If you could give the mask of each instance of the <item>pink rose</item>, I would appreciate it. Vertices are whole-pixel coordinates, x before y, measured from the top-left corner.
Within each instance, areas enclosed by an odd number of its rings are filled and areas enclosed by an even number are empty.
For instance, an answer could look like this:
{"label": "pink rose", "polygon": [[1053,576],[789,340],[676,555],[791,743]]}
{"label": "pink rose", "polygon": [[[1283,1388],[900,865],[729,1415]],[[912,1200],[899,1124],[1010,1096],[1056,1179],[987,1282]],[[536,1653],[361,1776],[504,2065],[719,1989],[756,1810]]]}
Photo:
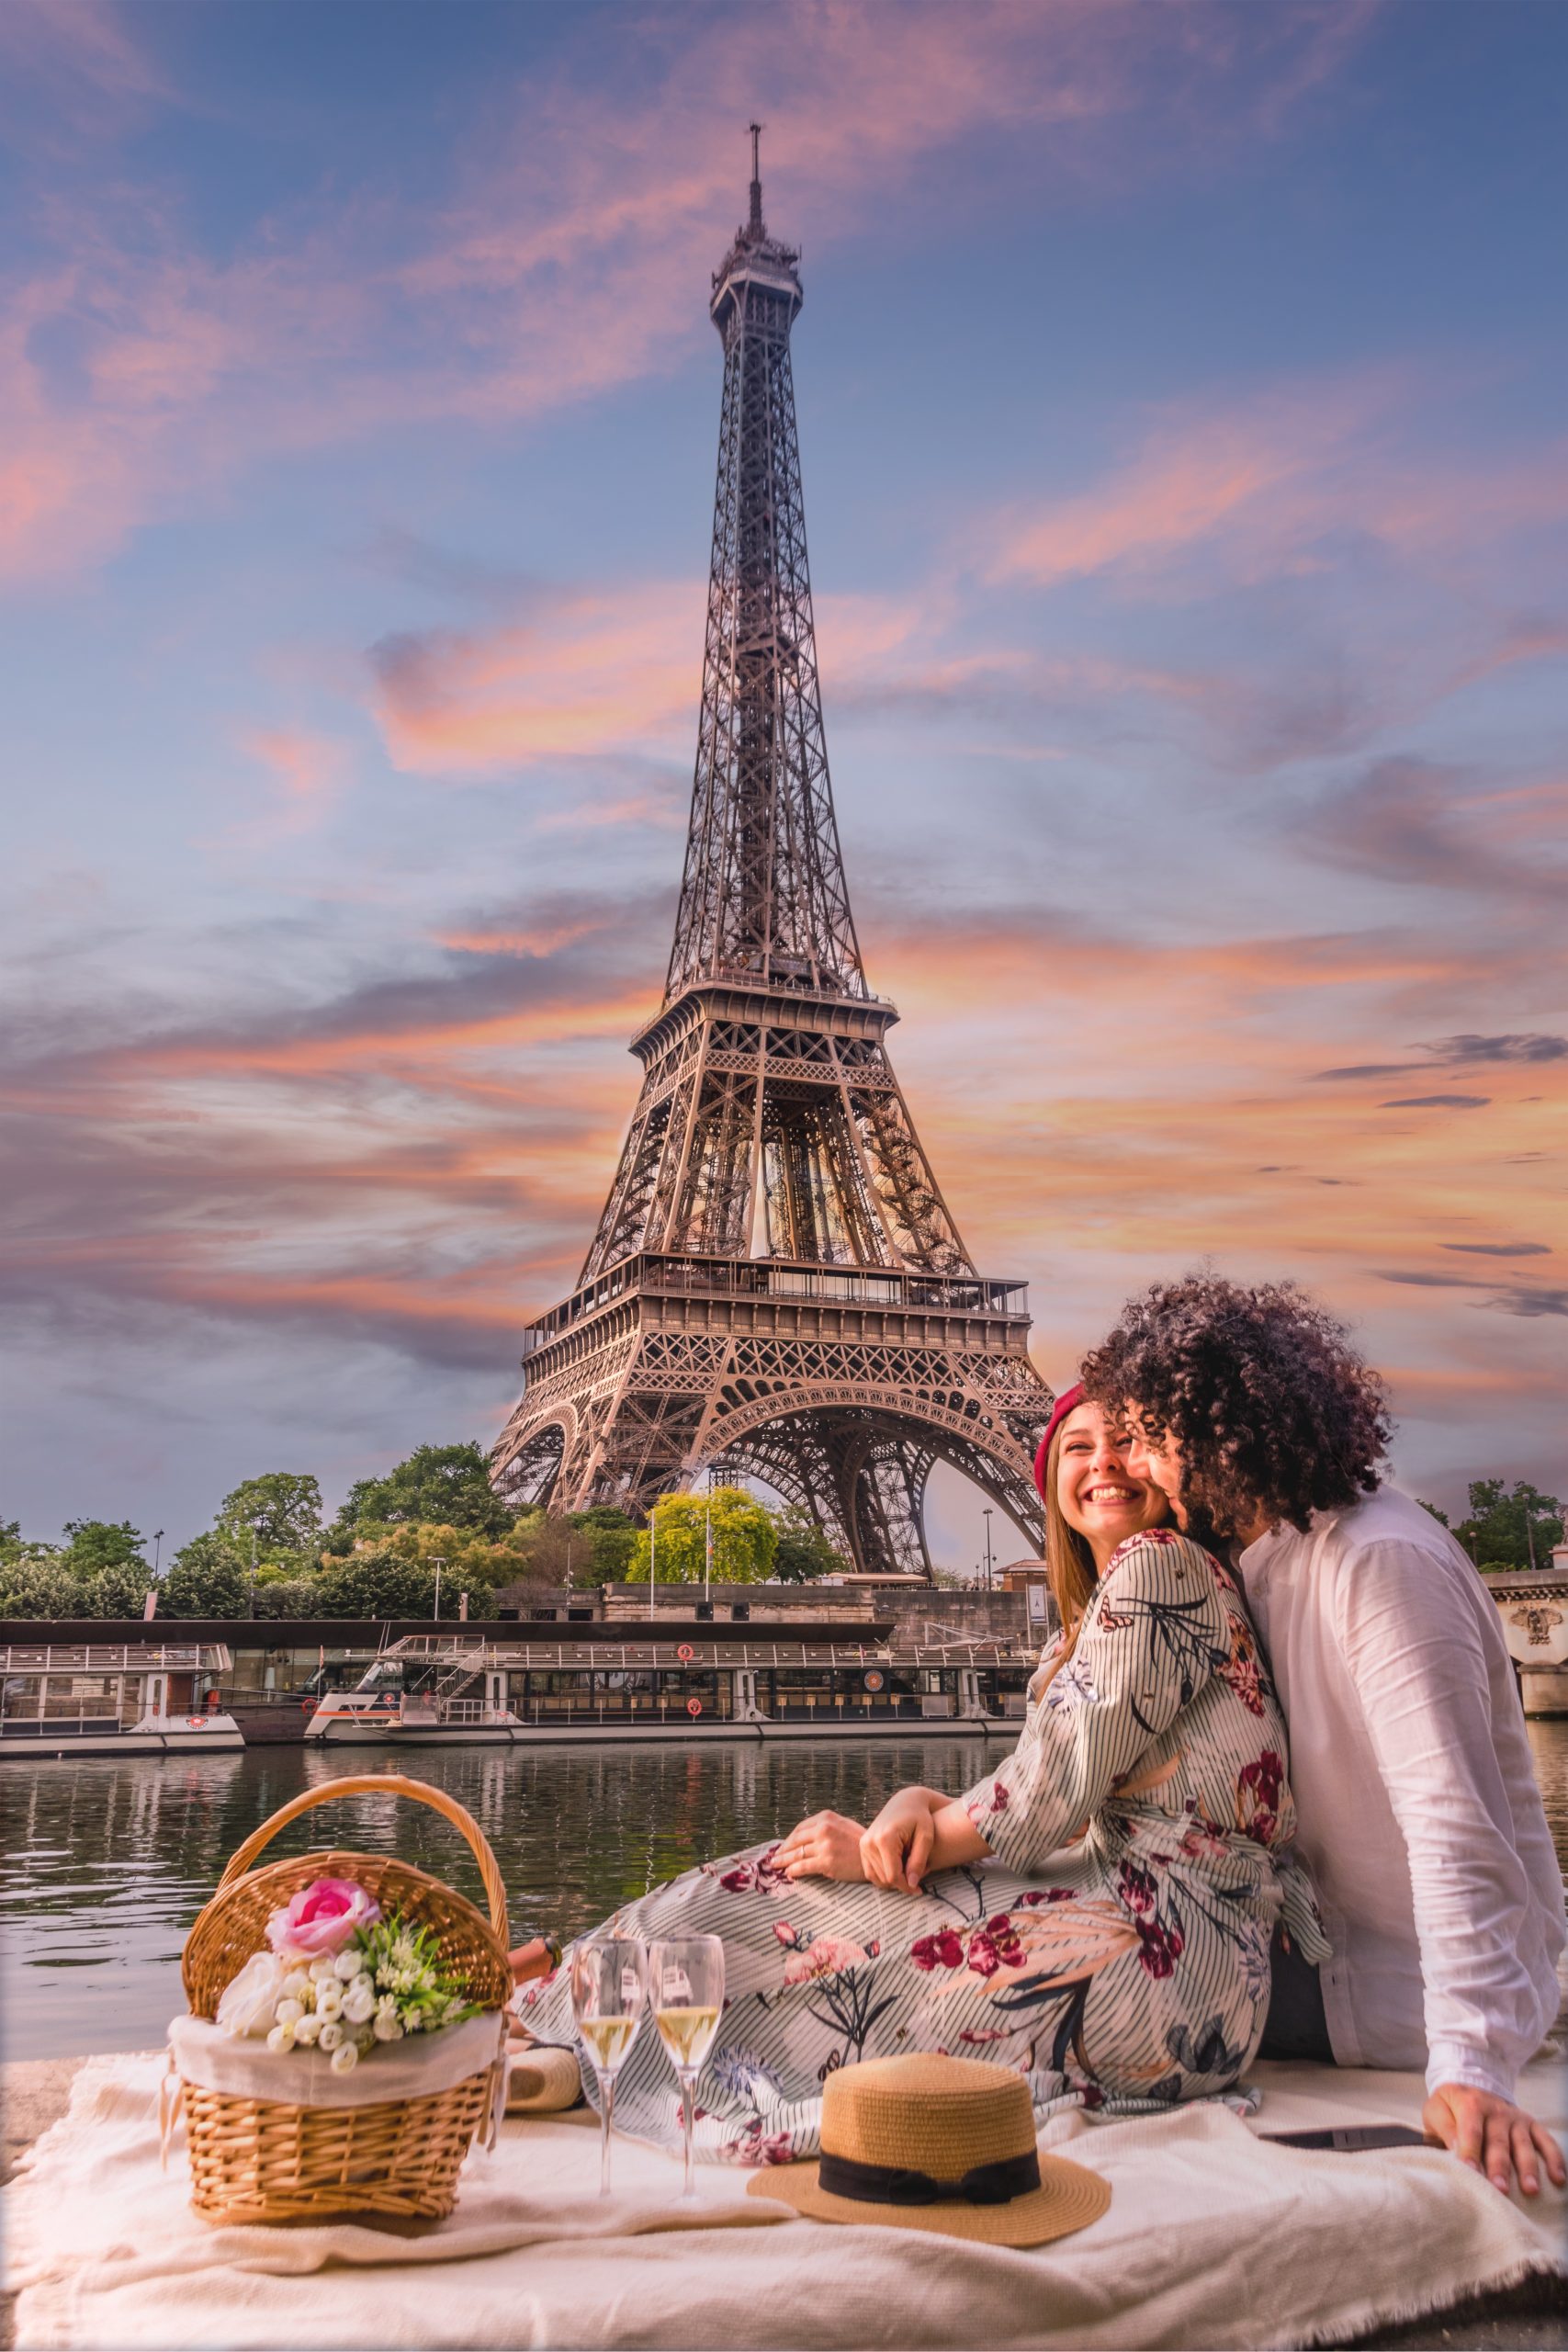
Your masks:
{"label": "pink rose", "polygon": [[804,1951],[797,1950],[786,1963],[783,1981],[786,1986],[811,1981],[822,1976],[844,1972],[864,1962],[869,1955],[857,1944],[840,1937],[828,1936],[814,1939]]}
{"label": "pink rose", "polygon": [[267,1939],[276,1952],[295,1952],[310,1958],[333,1957],[345,1949],[361,1927],[367,1927],[381,1918],[380,1907],[363,1886],[343,1879],[319,1878],[299,1891],[286,1906],[273,1913],[267,1923]]}

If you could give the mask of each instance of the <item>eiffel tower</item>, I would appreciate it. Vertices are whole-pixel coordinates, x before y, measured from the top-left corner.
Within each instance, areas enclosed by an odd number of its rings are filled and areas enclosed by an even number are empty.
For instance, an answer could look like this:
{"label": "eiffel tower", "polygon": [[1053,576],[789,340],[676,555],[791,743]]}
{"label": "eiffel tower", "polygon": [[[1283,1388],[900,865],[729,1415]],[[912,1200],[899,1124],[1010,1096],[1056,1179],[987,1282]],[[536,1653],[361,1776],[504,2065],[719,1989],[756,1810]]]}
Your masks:
{"label": "eiffel tower", "polygon": [[868,987],[842,870],[820,707],[790,354],[790,332],[803,302],[797,254],[767,233],[754,124],[750,211],[714,279],[710,312],[724,346],[724,377],[698,747],[681,897],[662,1004],[631,1043],[645,1069],[640,1095],[604,1209],[575,1290],[525,1333],[525,1392],[492,1453],[492,1480],[508,1501],[570,1510],[612,1501],[637,1514],[705,1469],[757,1479],[806,1508],[861,1572],[931,1575],[923,1497],[934,1464],[954,1464],[1000,1507],[1038,1551],[1043,1534],[1031,1457],[1053,1398],[1029,1360],[1024,1285],[979,1276],[926,1159],[886,1053],[896,1009]]}

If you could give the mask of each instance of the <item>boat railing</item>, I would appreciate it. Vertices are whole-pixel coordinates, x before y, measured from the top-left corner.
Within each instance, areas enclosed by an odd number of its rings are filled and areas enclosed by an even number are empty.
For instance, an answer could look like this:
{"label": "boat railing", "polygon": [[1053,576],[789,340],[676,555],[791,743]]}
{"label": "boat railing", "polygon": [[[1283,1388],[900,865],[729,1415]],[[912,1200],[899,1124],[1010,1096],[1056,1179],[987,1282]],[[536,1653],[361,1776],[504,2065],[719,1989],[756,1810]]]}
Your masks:
{"label": "boat railing", "polygon": [[472,1642],[429,1634],[404,1636],[384,1655],[444,1667],[449,1670],[430,1695],[440,1697],[482,1670],[594,1671],[790,1668],[812,1666],[846,1668],[874,1666],[988,1668],[1018,1665],[1021,1660],[1008,1641],[994,1637],[964,1639],[955,1628],[930,1626],[927,1631],[949,1638],[919,1640],[896,1634],[890,1642],[794,1642],[720,1635],[679,1645],[667,1638],[649,1641],[487,1640]]}
{"label": "boat railing", "polygon": [[52,1675],[101,1673],[227,1672],[231,1668],[231,1656],[226,1644],[101,1644],[62,1645],[16,1644],[0,1645],[0,1674]]}
{"label": "boat railing", "polygon": [[433,1663],[462,1668],[466,1676],[488,1669],[617,1671],[659,1668],[670,1671],[814,1666],[856,1668],[887,1663],[891,1654],[886,1643],[785,1643],[721,1638],[679,1645],[667,1638],[651,1642],[491,1641],[458,1649],[412,1651],[412,1645],[433,1637],[409,1637],[411,1648],[399,1648],[404,1659],[416,1655]]}

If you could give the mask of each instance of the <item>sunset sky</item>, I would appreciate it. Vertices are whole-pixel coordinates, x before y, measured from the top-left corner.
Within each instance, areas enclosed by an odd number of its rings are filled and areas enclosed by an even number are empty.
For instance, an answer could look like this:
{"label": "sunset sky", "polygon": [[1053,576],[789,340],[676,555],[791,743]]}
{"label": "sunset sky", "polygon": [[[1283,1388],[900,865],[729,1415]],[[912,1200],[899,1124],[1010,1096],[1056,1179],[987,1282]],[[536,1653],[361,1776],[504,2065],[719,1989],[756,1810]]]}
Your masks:
{"label": "sunset sky", "polygon": [[[804,250],[795,368],[829,752],[868,978],[901,1012],[890,1047],[941,1182],[984,1271],[1029,1278],[1039,1366],[1058,1385],[1134,1286],[1196,1264],[1306,1280],[1348,1314],[1394,1386],[1400,1478],[1450,1505],[1482,1474],[1565,1487],[1568,502],[1562,119],[1568,12],[1557,0],[801,0],[785,6],[412,0],[8,0],[0,12],[0,580],[7,778],[8,1411],[2,1515],[51,1540],[68,1516],[127,1517],[183,1542],[244,1475],[313,1469],[330,1500],[422,1441],[494,1436],[515,1396],[521,1328],[572,1283],[637,1091],[626,1042],[662,983],[690,790],[720,379],[707,284],[745,208],[749,118],[761,115],[768,223]],[[934,1498],[938,1557],[966,1569],[979,1552],[979,1496],[950,1479]]]}

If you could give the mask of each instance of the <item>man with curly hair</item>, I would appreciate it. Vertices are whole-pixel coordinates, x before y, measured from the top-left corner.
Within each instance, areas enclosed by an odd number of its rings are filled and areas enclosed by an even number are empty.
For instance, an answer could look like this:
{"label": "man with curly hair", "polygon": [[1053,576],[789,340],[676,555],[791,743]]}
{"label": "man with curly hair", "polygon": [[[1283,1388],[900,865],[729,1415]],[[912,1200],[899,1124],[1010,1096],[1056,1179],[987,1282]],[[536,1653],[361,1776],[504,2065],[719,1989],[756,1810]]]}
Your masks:
{"label": "man with curly hair", "polygon": [[1555,1962],[1564,1944],[1563,1884],[1536,1782],[1515,1679],[1494,1602],[1447,1529],[1380,1473],[1391,1430],[1385,1388],[1330,1315],[1293,1283],[1250,1287],[1201,1275],[1151,1289],[1128,1304],[1116,1329],[1083,1363],[1084,1391],[1133,1432],[1128,1471],[1164,1488],[1179,1524],[1230,1544],[1285,1707],[1302,1854],[1313,1872],[1334,1954],[1318,1972],[1277,1946],[1275,1994],[1263,2055],[1316,2057],[1347,2065],[1427,2070],[1426,2128],[1504,2189],[1539,2190],[1540,2164],[1558,2187],[1566,2176],[1557,2142],[1514,2101],[1517,2071],[1535,2052],[1558,2011]]}

